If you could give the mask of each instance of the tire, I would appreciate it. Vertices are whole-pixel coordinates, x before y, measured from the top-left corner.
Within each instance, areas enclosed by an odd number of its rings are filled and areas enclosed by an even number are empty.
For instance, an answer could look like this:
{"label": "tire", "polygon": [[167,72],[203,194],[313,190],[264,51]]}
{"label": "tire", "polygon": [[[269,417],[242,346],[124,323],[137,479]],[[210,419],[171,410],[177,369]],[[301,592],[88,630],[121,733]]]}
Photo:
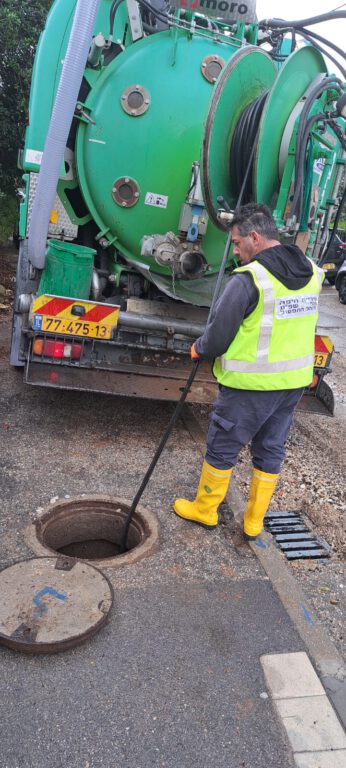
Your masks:
{"label": "tire", "polygon": [[330,284],[328,285],[334,286],[335,284],[335,277],[327,277],[327,282]]}
{"label": "tire", "polygon": [[346,275],[344,276],[343,276],[338,286],[339,298],[340,303],[346,305]]}

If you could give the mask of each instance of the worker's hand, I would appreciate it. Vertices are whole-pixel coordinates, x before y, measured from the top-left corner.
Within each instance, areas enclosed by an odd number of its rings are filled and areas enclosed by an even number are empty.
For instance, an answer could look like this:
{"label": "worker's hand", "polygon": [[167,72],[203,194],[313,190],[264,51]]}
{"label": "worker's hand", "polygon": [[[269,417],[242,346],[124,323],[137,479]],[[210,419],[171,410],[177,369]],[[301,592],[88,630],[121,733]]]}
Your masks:
{"label": "worker's hand", "polygon": [[195,344],[192,344],[190,351],[191,360],[194,361],[198,360],[200,357],[195,347]]}

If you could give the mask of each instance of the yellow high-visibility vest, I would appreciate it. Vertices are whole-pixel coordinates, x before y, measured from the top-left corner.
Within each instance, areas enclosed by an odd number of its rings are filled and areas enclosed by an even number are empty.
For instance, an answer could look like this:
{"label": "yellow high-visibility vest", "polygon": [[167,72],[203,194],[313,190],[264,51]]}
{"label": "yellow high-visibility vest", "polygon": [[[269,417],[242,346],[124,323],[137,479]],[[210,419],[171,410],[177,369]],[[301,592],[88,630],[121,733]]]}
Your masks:
{"label": "yellow high-visibility vest", "polygon": [[313,274],[307,285],[299,290],[290,290],[258,262],[254,261],[247,265],[236,269],[235,273],[251,272],[259,294],[259,301],[253,312],[244,319],[236,335],[226,352],[215,360],[213,369],[215,377],[220,384],[237,389],[262,390],[271,390],[292,389],[307,386],[311,383],[313,375],[314,347],[315,330],[318,316],[318,298],[322,285],[324,274],[312,261]]}

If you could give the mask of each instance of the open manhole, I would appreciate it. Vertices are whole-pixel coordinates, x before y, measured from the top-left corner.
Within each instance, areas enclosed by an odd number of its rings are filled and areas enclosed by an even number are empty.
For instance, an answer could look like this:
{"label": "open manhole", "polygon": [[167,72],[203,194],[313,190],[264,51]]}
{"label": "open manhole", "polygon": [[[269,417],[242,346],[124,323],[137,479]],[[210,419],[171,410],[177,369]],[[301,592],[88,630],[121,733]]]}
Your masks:
{"label": "open manhole", "polygon": [[42,556],[51,556],[57,553],[66,557],[89,561],[100,567],[118,567],[135,562],[151,553],[158,540],[159,529],[157,520],[151,512],[138,504],[130,524],[127,541],[128,552],[122,553],[121,545],[125,522],[130,503],[125,500],[107,496],[92,495],[59,500],[51,504],[26,531],[26,542],[35,553]]}

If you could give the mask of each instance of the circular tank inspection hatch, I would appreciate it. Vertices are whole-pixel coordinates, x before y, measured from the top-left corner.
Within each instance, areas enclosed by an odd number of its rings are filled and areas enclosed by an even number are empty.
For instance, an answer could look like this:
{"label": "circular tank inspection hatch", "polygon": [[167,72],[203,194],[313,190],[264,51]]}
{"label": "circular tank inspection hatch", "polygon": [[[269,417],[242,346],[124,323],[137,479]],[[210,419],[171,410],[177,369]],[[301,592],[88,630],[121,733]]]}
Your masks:
{"label": "circular tank inspection hatch", "polygon": [[70,649],[96,634],[106,622],[113,603],[113,593],[111,585],[103,574],[96,568],[84,562],[69,559],[61,555],[57,557],[37,558],[20,562],[0,572],[0,643],[13,649],[29,653],[50,653]]}

